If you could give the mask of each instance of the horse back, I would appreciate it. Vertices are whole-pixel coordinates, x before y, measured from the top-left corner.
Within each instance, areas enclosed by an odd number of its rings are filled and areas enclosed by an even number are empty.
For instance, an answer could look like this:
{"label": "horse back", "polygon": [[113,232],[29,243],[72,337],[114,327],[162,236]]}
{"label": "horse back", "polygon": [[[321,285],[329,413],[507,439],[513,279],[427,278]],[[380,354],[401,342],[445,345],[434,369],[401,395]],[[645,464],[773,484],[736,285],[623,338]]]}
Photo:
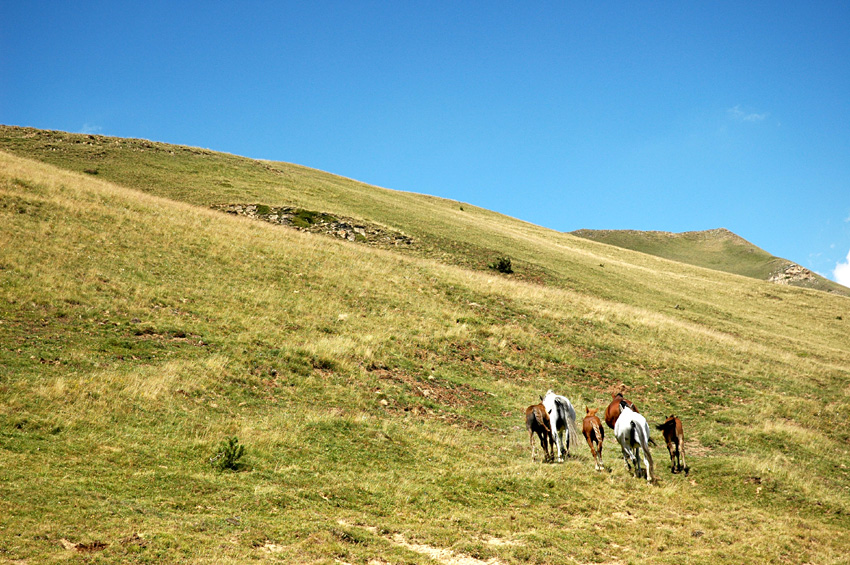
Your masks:
{"label": "horse back", "polygon": [[683,427],[681,421],[678,417],[671,415],[665,422],[656,426],[657,429],[661,431],[664,438],[667,443],[680,444],[684,441]]}
{"label": "horse back", "polygon": [[547,421],[548,419],[548,415],[543,404],[529,406],[526,410],[526,428],[529,430],[537,430],[542,428],[543,431],[550,432],[550,427]]}
{"label": "horse back", "polygon": [[588,415],[583,420],[583,433],[586,438],[590,439],[594,439],[601,442],[604,438],[604,431],[601,425],[601,420],[595,415]]}
{"label": "horse back", "polygon": [[619,400],[615,400],[610,403],[606,409],[605,416],[605,421],[608,426],[613,429],[620,412]]}
{"label": "horse back", "polygon": [[629,400],[624,398],[620,392],[612,396],[612,401],[606,409],[605,416],[605,423],[612,429],[614,429],[615,424],[620,414],[620,401],[625,401],[628,407],[636,413],[640,413],[634,404],[634,403]]}

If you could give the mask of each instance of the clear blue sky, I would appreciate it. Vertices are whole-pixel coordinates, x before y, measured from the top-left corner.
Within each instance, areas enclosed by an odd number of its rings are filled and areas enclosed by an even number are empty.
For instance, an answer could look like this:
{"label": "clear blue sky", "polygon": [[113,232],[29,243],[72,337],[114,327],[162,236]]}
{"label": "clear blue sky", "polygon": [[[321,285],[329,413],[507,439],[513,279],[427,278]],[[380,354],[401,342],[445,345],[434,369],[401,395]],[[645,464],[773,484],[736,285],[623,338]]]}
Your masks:
{"label": "clear blue sky", "polygon": [[52,2],[0,0],[0,123],[126,137],[198,146],[250,157],[298,163],[389,188],[431,194],[474,204],[563,232],[581,228],[686,231],[725,227],[767,250],[850,286],[850,2],[410,2],[402,0],[382,2]]}

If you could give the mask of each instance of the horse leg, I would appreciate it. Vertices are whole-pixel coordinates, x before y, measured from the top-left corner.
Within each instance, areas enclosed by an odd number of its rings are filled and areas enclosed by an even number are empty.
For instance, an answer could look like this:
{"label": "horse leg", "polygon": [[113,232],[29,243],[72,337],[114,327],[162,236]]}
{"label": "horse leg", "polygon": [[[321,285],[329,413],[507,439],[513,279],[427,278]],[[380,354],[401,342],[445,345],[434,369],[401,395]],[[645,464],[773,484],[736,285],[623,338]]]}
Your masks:
{"label": "horse leg", "polygon": [[596,458],[596,452],[597,454],[593,441],[592,434],[588,435],[585,435],[586,440],[589,447],[594,458]]}
{"label": "horse leg", "polygon": [[670,455],[671,463],[671,473],[676,473],[676,464],[675,453],[676,451],[674,447],[673,442],[669,441],[668,440],[667,445],[668,451]]}
{"label": "horse leg", "polygon": [[560,429],[559,432],[562,448],[560,453],[561,461],[569,457],[570,445],[570,438],[566,426]]}
{"label": "horse leg", "polygon": [[679,464],[679,469],[683,469],[687,475],[688,469],[688,465],[685,461],[685,439],[682,435],[679,439],[679,457],[681,458],[681,462]]}
{"label": "horse leg", "polygon": [[604,466],[602,456],[602,452],[603,444],[602,440],[597,438],[597,463],[600,470],[604,470]]}
{"label": "horse leg", "polygon": [[533,440],[534,435],[535,431],[530,429],[529,432],[529,438],[531,449],[531,461],[534,462],[535,460],[536,450],[536,446]]}
{"label": "horse leg", "polygon": [[544,455],[544,462],[551,460],[550,448],[549,439],[550,439],[546,433],[539,433],[539,438]]}
{"label": "horse leg", "polygon": [[654,463],[648,444],[644,444],[642,448],[644,459],[644,464],[646,468],[646,474],[647,482],[651,484],[655,483],[655,478]]}
{"label": "horse leg", "polygon": [[682,468],[681,457],[681,447],[677,441],[675,444],[675,460],[676,472],[681,472]]}
{"label": "horse leg", "polygon": [[587,442],[589,446],[593,457],[595,462],[595,470],[599,471],[602,469],[601,464],[601,443],[600,443],[595,430],[592,430],[586,437]]}
{"label": "horse leg", "polygon": [[631,468],[631,454],[629,450],[626,446],[621,445],[621,448],[625,464],[625,468],[627,473],[631,473],[632,469]]}
{"label": "horse leg", "polygon": [[642,471],[640,463],[640,452],[639,454],[640,446],[634,442],[631,447],[632,449],[632,455],[635,466],[634,469],[634,474],[635,478],[642,478]]}
{"label": "horse leg", "polygon": [[[562,443],[560,435],[560,431],[557,425],[558,421],[552,423],[551,440],[552,445],[553,443],[553,452],[557,449],[558,457],[558,462],[563,462],[563,458],[562,456],[563,450]],[[554,459],[554,452],[553,454],[553,461]]]}

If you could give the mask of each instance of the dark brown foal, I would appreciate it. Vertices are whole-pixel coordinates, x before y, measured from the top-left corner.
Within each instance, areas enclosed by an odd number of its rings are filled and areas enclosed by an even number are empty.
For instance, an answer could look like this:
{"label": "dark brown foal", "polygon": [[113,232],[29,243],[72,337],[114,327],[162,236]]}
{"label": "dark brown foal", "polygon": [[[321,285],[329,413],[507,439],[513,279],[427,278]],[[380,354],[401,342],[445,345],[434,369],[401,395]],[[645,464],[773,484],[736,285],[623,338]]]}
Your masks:
{"label": "dark brown foal", "polygon": [[536,447],[533,440],[535,432],[537,434],[544,452],[544,461],[548,461],[554,458],[551,447],[552,446],[551,429],[549,417],[543,403],[529,406],[526,410],[526,427],[529,433],[529,439],[532,451],[532,461],[535,461]]}

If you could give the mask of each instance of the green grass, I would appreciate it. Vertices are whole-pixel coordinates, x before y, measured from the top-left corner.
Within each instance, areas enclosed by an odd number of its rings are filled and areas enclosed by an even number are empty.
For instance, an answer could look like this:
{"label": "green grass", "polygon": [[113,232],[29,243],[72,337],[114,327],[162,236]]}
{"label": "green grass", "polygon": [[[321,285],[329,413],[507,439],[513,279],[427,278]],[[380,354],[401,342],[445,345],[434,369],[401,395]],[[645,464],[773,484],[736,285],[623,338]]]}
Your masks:
{"label": "green grass", "polygon": [[[844,296],[780,286],[674,262],[554,232],[464,204],[380,189],[308,169],[146,142],[3,128],[2,148],[31,159],[0,152],[0,520],[0,560],[39,562],[199,562],[432,563],[425,546],[501,563],[679,563],[740,562],[841,563],[850,544],[850,484],[847,431],[850,303]],[[596,473],[586,445],[562,466],[531,463],[522,411],[549,387],[565,393],[583,414],[585,405],[603,407],[620,382],[652,423],[675,411],[684,421],[691,476],[669,475],[665,447],[653,450],[661,481],[654,487],[627,477],[609,429],[603,457],[611,472]],[[378,223],[413,236],[417,245],[392,252],[217,212],[208,205],[234,202],[289,206]],[[237,470],[222,472],[211,463],[223,441],[235,437],[246,447]],[[486,265],[509,252],[515,274],[496,273]]]}
{"label": "green grass", "polygon": [[[676,234],[667,232],[624,230],[582,230],[571,232],[576,236],[680,262],[767,281],[778,272],[785,269],[792,262],[771,255],[749,242],[725,229],[688,232]],[[793,281],[789,284],[850,296],[850,290],[819,275],[812,273],[812,280]]]}

